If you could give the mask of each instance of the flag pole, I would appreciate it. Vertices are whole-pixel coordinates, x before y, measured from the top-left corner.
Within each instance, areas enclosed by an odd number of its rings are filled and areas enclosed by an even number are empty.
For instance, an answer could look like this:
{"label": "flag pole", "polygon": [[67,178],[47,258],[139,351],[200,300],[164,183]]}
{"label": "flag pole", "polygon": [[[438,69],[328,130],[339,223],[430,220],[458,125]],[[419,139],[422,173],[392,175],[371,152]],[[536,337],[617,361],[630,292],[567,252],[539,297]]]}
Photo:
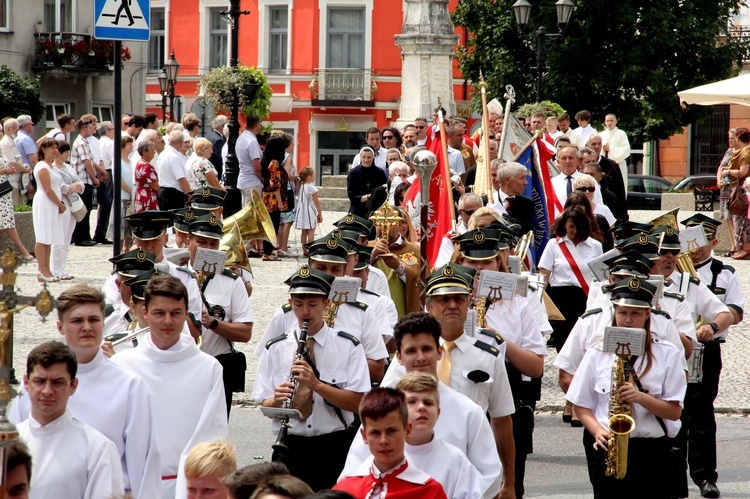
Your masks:
{"label": "flag pole", "polygon": [[536,130],[529,141],[523,146],[515,156],[512,161],[516,162],[522,156],[525,151],[535,143],[538,138],[541,138],[542,134],[541,130]]}
{"label": "flag pole", "polygon": [[489,138],[488,136],[490,127],[486,93],[487,86],[480,69],[480,83],[477,85],[481,92],[482,108],[482,133],[479,148],[481,154],[477,161],[475,183],[471,192],[481,196],[485,195],[492,190],[490,161],[489,152]]}
{"label": "flag pole", "polygon": [[447,194],[451,208],[454,204],[450,174],[450,169],[447,150],[447,143],[441,99],[438,95],[438,110],[439,130],[441,141],[441,154],[443,161],[443,170],[441,173],[444,177],[447,188]]}
{"label": "flag pole", "polygon": [[508,130],[507,126],[509,121],[510,111],[511,106],[515,101],[516,94],[514,89],[512,85],[506,85],[506,91],[503,97],[506,99],[506,103],[504,111],[504,116],[503,129],[501,134],[501,138],[498,150],[499,157],[503,158],[502,157],[505,149],[505,145],[507,141],[507,136]]}

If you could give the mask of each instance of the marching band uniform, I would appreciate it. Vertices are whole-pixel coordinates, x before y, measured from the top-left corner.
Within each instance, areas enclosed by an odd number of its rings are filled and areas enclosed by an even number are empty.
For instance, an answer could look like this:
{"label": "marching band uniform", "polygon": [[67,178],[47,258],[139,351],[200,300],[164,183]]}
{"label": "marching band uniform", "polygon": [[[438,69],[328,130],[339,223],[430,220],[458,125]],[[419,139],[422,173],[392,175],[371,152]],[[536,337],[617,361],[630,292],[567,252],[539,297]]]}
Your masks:
{"label": "marching band uniform", "polygon": [[[201,350],[217,359],[222,365],[222,375],[228,416],[231,408],[233,392],[244,391],[245,369],[239,370],[232,360],[231,353],[235,352],[233,343],[225,337],[214,331],[219,327],[220,322],[252,324],[254,320],[248,296],[243,282],[237,274],[228,269],[223,269],[219,271],[205,275],[201,291],[208,314],[213,317],[213,322],[207,328],[201,324]],[[191,235],[220,240],[222,236],[223,223],[212,213],[194,218],[189,225]]]}
{"label": "marching band uniform", "polygon": [[[679,419],[674,421],[659,418],[638,403],[631,403],[631,414],[636,426],[630,434],[627,456],[627,472],[623,480],[605,476],[605,462],[607,450],[593,448],[594,438],[588,430],[584,431],[583,442],[595,497],[621,498],[643,495],[644,487],[648,487],[648,496],[664,498],[675,497],[672,482],[664,478],[664,470],[675,464],[675,458],[670,454],[671,444],[670,440],[676,436],[680,426]],[[590,409],[601,427],[607,430],[610,410],[613,365],[617,357],[592,347],[586,353],[565,397],[576,406]],[[657,399],[682,404],[686,386],[686,378],[680,353],[674,345],[655,338],[647,332],[646,341],[651,341],[651,356],[647,371],[644,354],[636,359],[632,369],[639,379],[645,393]],[[655,288],[644,280],[633,277],[619,282],[613,291],[613,304],[641,308],[649,308]],[[630,285],[631,280],[639,285]]]}
{"label": "marching band uniform", "polygon": [[119,457],[113,443],[96,430],[74,418],[67,410],[63,415],[48,424],[43,426],[31,416],[17,426],[18,432],[33,458],[33,472],[31,476],[29,494],[29,499],[46,499],[54,497],[67,498],[98,499],[122,494],[124,489]]}
{"label": "marching band uniform", "polygon": [[[160,453],[156,436],[155,421],[152,404],[146,385],[140,377],[113,363],[99,350],[91,362],[78,364],[77,378],[79,383],[75,395],[68,400],[68,413],[77,420],[97,430],[115,445],[124,483],[124,490],[132,492],[135,497],[158,497],[161,493]],[[14,422],[21,422],[30,416],[31,406],[26,390],[22,387],[14,400],[9,413],[9,419]],[[46,497],[71,497],[57,492]],[[35,461],[34,475],[38,474]],[[109,494],[94,497],[109,497]]]}
{"label": "marching band uniform", "polygon": [[375,466],[373,456],[370,456],[360,467],[356,473],[341,480],[333,489],[347,492],[358,498],[381,499],[447,499],[446,493],[439,482],[412,464],[407,458],[390,470],[382,472]]}
{"label": "marching band uniform", "polygon": [[[372,313],[374,317],[387,318],[386,321],[379,321],[378,324],[381,329],[381,335],[386,343],[393,337],[393,329],[398,320],[398,314],[393,300],[388,296],[380,295],[365,288],[361,288],[358,295],[359,299],[363,302],[368,305],[368,309],[372,309]],[[358,260],[354,267],[354,271],[360,271],[368,268],[368,274],[367,281],[372,274],[369,263],[373,247],[357,244],[358,256]]]}
{"label": "marching band uniform", "polygon": [[[441,411],[434,429],[435,438],[452,445],[462,452],[479,473],[478,484],[484,498],[494,498],[500,492],[502,468],[495,445],[492,431],[485,412],[475,403],[467,397],[439,381],[438,386]],[[370,454],[369,449],[361,438],[355,438],[351,445],[341,477],[354,473]],[[390,385],[380,385],[394,387],[397,381]]]}
{"label": "marching band uniform", "polygon": [[[122,283],[154,268],[156,256],[153,254],[138,248],[127,252],[125,252],[109,260],[115,265],[115,270],[111,276],[113,284],[116,278]],[[129,303],[125,303],[121,298],[118,290],[118,301],[105,307],[104,313],[105,317],[104,320],[103,335],[104,337],[127,330],[133,318],[130,309]]]}
{"label": "marching band uniform", "polygon": [[[115,353],[119,353],[123,351],[137,347],[144,337],[150,330],[148,325],[142,326],[140,325],[137,317],[133,317],[133,320],[125,330],[104,337],[104,341],[113,343],[112,347]],[[156,268],[136,276],[122,283],[130,287],[131,298],[134,302],[138,301],[142,304],[145,300],[145,287],[152,276],[159,274]],[[114,344],[119,340],[131,335],[129,340]]]}
{"label": "marching band uniform", "polygon": [[191,336],[182,334],[172,347],[162,350],[155,346],[149,332],[137,347],[117,354],[111,358],[114,363],[140,375],[148,386],[154,408],[156,435],[162,457],[161,462],[162,498],[186,497],[186,485],[184,473],[184,464],[191,447],[202,442],[220,440],[227,437],[227,419],[222,378],[222,368],[214,358],[200,351]]}
{"label": "marching band uniform", "polygon": [[[360,234],[361,241],[363,244],[368,240],[372,240],[376,238],[375,227],[372,221],[358,216],[352,213],[348,213],[342,218],[332,224],[340,230],[349,230],[354,231]],[[386,276],[384,272],[378,268],[371,265],[369,267],[370,271],[366,289],[374,292],[382,296],[391,297],[391,294]]]}
{"label": "marching band uniform", "polygon": [[[716,426],[713,402],[717,395],[722,365],[721,352],[721,342],[727,338],[728,329],[714,333],[715,340],[703,344],[702,381],[688,384],[682,420],[683,424],[681,435],[687,433],[687,455],[691,479],[703,490],[707,485],[715,487],[718,478],[716,452]],[[714,258],[710,257],[704,261],[694,265],[701,282],[723,303],[738,314],[741,321],[744,313],[744,295],[734,268]],[[687,227],[702,225],[710,244],[716,236],[716,232],[721,222],[700,214],[696,215],[682,222]],[[687,490],[684,473],[680,476],[684,481],[684,490]],[[703,497],[712,497],[708,494]]]}
{"label": "marching band uniform", "polygon": [[[289,449],[285,462],[291,473],[305,481],[315,490],[330,487],[334,484],[344,464],[346,454],[358,425],[354,425],[355,414],[331,405],[318,392],[312,392],[312,412],[305,421],[291,420],[286,443]],[[320,380],[331,386],[357,393],[367,393],[370,388],[370,379],[364,351],[358,339],[347,332],[331,330],[325,323],[318,332],[308,336],[308,343],[313,345],[311,358]],[[260,402],[274,396],[276,386],[289,380],[291,366],[296,354],[300,332],[298,323],[265,343],[252,392],[252,398]],[[287,281],[292,295],[317,295],[328,296],[334,277],[304,266]],[[272,419],[272,430],[278,433],[280,426],[279,419]],[[320,459],[320,449],[325,449],[327,458]]]}

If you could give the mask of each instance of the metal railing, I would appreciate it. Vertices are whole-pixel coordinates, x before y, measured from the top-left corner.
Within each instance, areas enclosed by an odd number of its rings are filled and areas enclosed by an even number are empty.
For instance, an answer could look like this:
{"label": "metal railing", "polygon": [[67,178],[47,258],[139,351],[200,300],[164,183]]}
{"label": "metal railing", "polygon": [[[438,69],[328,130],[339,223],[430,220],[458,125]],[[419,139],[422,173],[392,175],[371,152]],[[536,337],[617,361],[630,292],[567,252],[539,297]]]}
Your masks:
{"label": "metal railing", "polygon": [[371,101],[377,89],[372,69],[331,68],[315,69],[315,74],[310,86],[313,99],[326,100]]}

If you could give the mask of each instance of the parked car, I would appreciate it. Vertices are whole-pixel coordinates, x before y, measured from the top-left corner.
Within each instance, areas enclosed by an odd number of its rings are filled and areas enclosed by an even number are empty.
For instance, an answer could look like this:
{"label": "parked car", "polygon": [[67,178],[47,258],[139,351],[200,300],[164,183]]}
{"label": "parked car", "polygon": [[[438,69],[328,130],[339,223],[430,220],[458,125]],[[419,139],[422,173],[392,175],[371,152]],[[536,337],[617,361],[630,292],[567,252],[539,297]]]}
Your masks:
{"label": "parked car", "polygon": [[661,210],[661,195],[673,188],[673,184],[664,178],[648,175],[628,175],[627,197],[629,210]]}
{"label": "parked car", "polygon": [[674,185],[674,191],[692,190],[695,187],[705,190],[710,190],[714,202],[718,202],[720,194],[720,190],[716,182],[716,175],[693,175],[684,178]]}

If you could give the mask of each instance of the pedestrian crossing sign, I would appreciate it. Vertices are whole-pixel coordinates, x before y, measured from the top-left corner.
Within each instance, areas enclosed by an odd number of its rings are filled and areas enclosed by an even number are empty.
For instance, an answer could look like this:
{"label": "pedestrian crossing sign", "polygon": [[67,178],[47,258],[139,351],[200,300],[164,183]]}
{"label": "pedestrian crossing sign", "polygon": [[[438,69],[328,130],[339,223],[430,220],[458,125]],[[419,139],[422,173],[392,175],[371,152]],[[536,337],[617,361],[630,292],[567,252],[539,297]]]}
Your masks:
{"label": "pedestrian crossing sign", "polygon": [[95,0],[94,9],[94,37],[98,39],[104,39],[126,41],[148,41],[150,34],[150,0]]}

